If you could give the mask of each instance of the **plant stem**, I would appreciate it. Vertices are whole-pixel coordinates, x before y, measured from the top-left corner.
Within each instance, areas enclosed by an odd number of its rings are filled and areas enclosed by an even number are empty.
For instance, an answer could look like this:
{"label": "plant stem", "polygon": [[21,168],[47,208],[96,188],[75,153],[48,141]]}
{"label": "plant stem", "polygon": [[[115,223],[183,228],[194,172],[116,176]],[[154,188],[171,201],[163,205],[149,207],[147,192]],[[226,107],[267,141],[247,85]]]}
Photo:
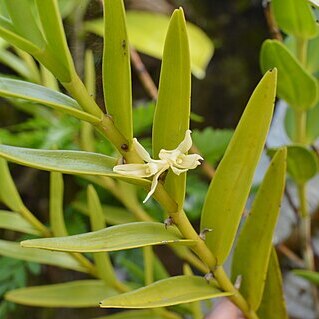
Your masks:
{"label": "plant stem", "polygon": [[[315,271],[314,250],[313,252],[311,241],[312,243],[311,230],[311,217],[308,209],[306,193],[306,183],[302,183],[297,185],[300,208],[299,206],[300,221],[299,228],[301,238],[303,253],[303,258],[305,263],[305,267],[310,270]],[[295,112],[296,124],[296,142],[307,145],[306,140],[306,133],[307,115],[306,111],[303,110]],[[303,66],[306,66],[307,60],[307,52],[308,40],[297,37],[297,55],[298,59]],[[311,288],[315,308],[317,315],[319,312],[319,300],[318,291],[316,286],[312,285]]]}

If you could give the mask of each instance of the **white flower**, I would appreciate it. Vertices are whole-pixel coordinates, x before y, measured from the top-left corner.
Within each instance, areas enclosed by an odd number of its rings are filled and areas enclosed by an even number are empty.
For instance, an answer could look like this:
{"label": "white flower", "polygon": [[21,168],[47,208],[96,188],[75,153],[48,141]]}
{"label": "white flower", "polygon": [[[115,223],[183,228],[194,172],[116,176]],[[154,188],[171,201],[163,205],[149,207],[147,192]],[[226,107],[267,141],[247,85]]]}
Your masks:
{"label": "white flower", "polygon": [[149,177],[153,176],[151,188],[147,196],[143,202],[144,203],[151,197],[157,187],[159,176],[170,167],[177,176],[187,171],[187,170],[196,168],[200,164],[200,160],[204,160],[201,156],[197,154],[186,155],[192,145],[191,134],[191,130],[187,130],[183,141],[179,144],[177,148],[173,150],[168,150],[162,149],[159,154],[159,160],[152,159],[149,154],[142,145],[138,142],[136,138],[133,139],[133,143],[138,154],[146,162],[143,164],[128,164],[118,165],[113,168],[113,171],[122,175],[142,177]]}

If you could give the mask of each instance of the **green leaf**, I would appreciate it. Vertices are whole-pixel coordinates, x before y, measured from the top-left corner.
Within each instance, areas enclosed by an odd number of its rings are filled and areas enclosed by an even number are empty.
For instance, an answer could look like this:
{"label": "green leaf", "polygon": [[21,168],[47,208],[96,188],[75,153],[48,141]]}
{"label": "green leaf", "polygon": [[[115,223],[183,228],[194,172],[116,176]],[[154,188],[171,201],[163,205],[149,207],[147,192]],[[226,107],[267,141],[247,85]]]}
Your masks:
{"label": "green leaf", "polygon": [[294,179],[296,183],[304,183],[316,175],[317,171],[317,160],[316,155],[305,147],[300,145],[292,145],[288,146],[287,169],[290,176]]}
{"label": "green leaf", "polygon": [[[54,57],[53,65],[53,69],[49,68],[51,72],[59,74],[59,81],[68,83],[67,82],[71,81],[71,76],[74,71],[74,67],[72,58],[68,47],[66,38],[63,27],[62,20],[60,14],[57,0],[35,0],[41,22],[42,29],[47,42],[46,50]],[[58,70],[63,67],[62,71]],[[59,67],[55,67],[56,64]]]}
{"label": "green leaf", "polygon": [[[287,155],[287,170],[290,176],[295,182],[299,184],[303,184],[316,175],[317,171],[317,158],[313,151],[309,150],[305,147],[301,145],[290,145],[286,147],[288,152]],[[272,155],[276,151],[273,149],[268,150],[268,154]]]}
{"label": "green leaf", "polygon": [[272,238],[279,214],[279,210],[284,189],[285,183],[286,162],[287,150],[284,148],[278,151],[271,162],[253,203],[250,213],[240,234],[234,253],[232,265],[232,280],[235,281],[238,276],[242,275],[242,282],[240,287],[240,291],[249,304],[252,310],[257,310],[260,304],[262,298],[272,246]]}
{"label": "green leaf", "polygon": [[263,44],[261,49],[260,62],[262,71],[265,72],[270,68],[274,67],[278,68],[278,96],[286,101],[294,109],[303,111],[315,106],[318,99],[318,87],[317,80],[312,75],[308,73],[292,54],[288,50],[283,44],[276,40],[266,40]]}
{"label": "green leaf", "polygon": [[166,229],[162,223],[148,222],[138,222],[128,224],[113,226],[102,230],[73,236],[54,238],[47,238],[28,240],[21,242],[22,247],[32,247],[58,251],[79,252],[92,252],[115,251],[153,245],[172,244],[180,244],[190,246],[196,243],[192,240],[184,239],[177,229],[172,227]]}
{"label": "green leaf", "polygon": [[319,285],[319,273],[314,271],[307,270],[301,269],[295,269],[297,270],[293,270],[293,273],[298,276],[303,278],[310,282],[316,284],[314,285]]}
{"label": "green leaf", "polygon": [[39,54],[40,51],[41,53],[41,48],[37,47],[36,45],[24,38],[18,35],[15,31],[11,21],[6,18],[2,16],[0,16],[0,36],[11,44],[18,47],[19,48],[26,51],[31,54]]}
{"label": "green leaf", "polygon": [[[166,34],[169,24],[169,18],[168,16],[153,12],[139,11],[132,11],[130,10],[126,13],[128,33],[131,45],[139,51],[148,55],[161,59],[163,55],[163,50]],[[186,25],[189,36],[189,40],[192,72],[197,78],[201,79],[205,77],[206,68],[214,52],[214,47],[212,42],[204,32],[194,24],[188,23]],[[92,32],[100,36],[103,36],[103,20],[91,20],[84,25],[87,31]]]}
{"label": "green leaf", "polygon": [[28,67],[24,61],[6,49],[1,48],[0,51],[0,62],[5,65],[9,67],[19,75],[24,78],[32,82],[36,82],[37,80],[32,72]]}
{"label": "green leaf", "polygon": [[0,77],[0,96],[18,98],[45,105],[57,110],[71,115],[79,119],[92,123],[96,123],[100,121],[100,119],[81,110],[77,102],[68,96],[61,93],[36,84],[29,83],[29,82]]}
{"label": "green leaf", "polygon": [[24,208],[24,205],[19,194],[19,193],[11,176],[7,162],[4,159],[0,158],[0,177],[1,175],[0,182],[0,200],[8,207],[13,211],[19,211]]}
{"label": "green leaf", "polygon": [[125,176],[113,173],[113,167],[117,161],[116,159],[108,156],[97,153],[78,151],[73,151],[67,150],[63,151],[55,150],[44,150],[24,148],[9,146],[0,144],[0,156],[10,161],[26,166],[48,171],[55,171],[67,174],[84,175],[95,175],[112,177],[118,179],[142,186],[150,186],[150,181],[148,180],[129,176]]}
{"label": "green leaf", "polygon": [[297,37],[304,39],[311,38],[317,34],[317,30],[316,19],[311,7],[307,0],[272,0],[272,7],[275,18],[279,26],[284,32],[288,34],[292,34]]}
{"label": "green leaf", "polygon": [[14,28],[20,36],[26,39],[35,44],[38,48],[43,48],[45,44],[45,41],[42,35],[34,15],[35,9],[34,2],[26,0],[27,1],[15,0],[5,0],[6,6],[12,22]]}
{"label": "green leaf", "polygon": [[29,234],[40,235],[40,234],[39,230],[38,230],[31,225],[22,217],[18,213],[1,210],[0,211],[0,228],[7,229]]}
{"label": "green leaf", "polygon": [[151,310],[132,310],[128,311],[125,311],[118,313],[102,317],[94,318],[95,319],[142,319],[161,319],[165,318],[161,316],[155,312]]}
{"label": "green leaf", "polygon": [[116,292],[108,287],[100,280],[82,280],[80,281],[76,281],[64,283],[31,287],[17,289],[9,292],[5,295],[5,299],[16,303],[30,306],[45,307],[73,308],[92,307],[97,307],[100,301],[107,296],[111,296],[116,294]]}
{"label": "green leaf", "polygon": [[201,221],[201,230],[206,228],[214,230],[206,234],[206,243],[218,260],[218,264],[222,264],[227,257],[232,246],[251,186],[254,172],[260,158],[269,128],[273,112],[275,96],[277,71],[274,69],[266,73],[256,88],[251,97],[229,144],[224,156],[217,169],[214,177],[210,185],[204,204]]}
{"label": "green leaf", "polygon": [[215,283],[207,284],[206,280],[202,277],[194,276],[177,276],[158,281],[148,286],[123,294],[111,297],[104,300],[100,303],[100,307],[113,308],[148,308],[168,306],[214,298],[231,295],[231,293],[220,291]]}
{"label": "green leaf", "polygon": [[[97,193],[92,185],[89,185],[87,189],[88,208],[90,215],[90,219],[91,227],[93,231],[97,231],[105,228],[105,220],[101,204]],[[108,255],[104,252],[98,252],[93,254],[94,258],[95,264],[97,268],[100,278],[104,280],[106,284],[113,285],[116,281],[116,276],[112,264]]]}
{"label": "green leaf", "polygon": [[132,103],[131,82],[130,55],[129,46],[126,28],[125,15],[123,0],[104,0],[104,28],[105,32],[103,58],[103,83],[104,97],[107,110],[112,117],[116,126],[121,132],[127,140],[131,143],[133,137],[132,118]]}
{"label": "green leaf", "polygon": [[63,207],[63,196],[64,190],[63,177],[61,173],[57,172],[51,172],[50,177],[50,203],[49,207],[50,217],[50,225],[52,229],[53,235],[59,237],[68,235],[65,224],[64,220]]}
{"label": "green leaf", "polygon": [[[157,104],[155,110],[152,137],[154,158],[157,158],[161,149],[171,150],[176,148],[184,138],[186,130],[189,128],[190,106],[191,86],[191,81],[190,62],[188,40],[186,26],[184,16],[182,9],[174,10],[169,26],[165,42],[161,71],[159,89]],[[178,176],[171,171],[167,175],[165,182],[165,187],[172,198],[176,201],[180,208],[183,206],[186,184],[186,174],[184,173]]]}
{"label": "green leaf", "polygon": [[[315,107],[311,109],[307,110],[306,118],[306,141],[305,139],[306,144],[312,144],[319,136],[319,128],[318,124],[319,120],[319,103],[317,103]],[[290,108],[289,107],[286,111],[285,122],[285,127],[287,134],[293,142],[296,138],[295,133],[296,135],[296,127],[295,125],[296,121],[295,116],[296,116],[294,111]]]}
{"label": "green leaf", "polygon": [[33,262],[49,265],[51,265],[82,272],[87,272],[87,270],[68,254],[59,252],[44,251],[39,249],[30,249],[21,247],[19,243],[12,242],[10,241],[0,240],[0,255],[23,260]]}
{"label": "green leaf", "polygon": [[288,319],[288,315],[286,309],[283,291],[282,282],[281,272],[275,249],[273,247],[270,258],[267,275],[263,297],[260,306],[258,310],[258,317],[261,319],[266,319],[273,318],[274,314],[276,314],[276,318],[284,319]]}

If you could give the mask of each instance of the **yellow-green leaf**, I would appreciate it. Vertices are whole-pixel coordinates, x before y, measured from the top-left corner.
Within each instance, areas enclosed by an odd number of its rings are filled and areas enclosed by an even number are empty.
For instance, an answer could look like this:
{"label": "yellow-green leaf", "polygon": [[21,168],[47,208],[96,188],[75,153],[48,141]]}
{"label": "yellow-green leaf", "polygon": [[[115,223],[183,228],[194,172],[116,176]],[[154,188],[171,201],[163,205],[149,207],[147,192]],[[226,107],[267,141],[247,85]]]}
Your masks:
{"label": "yellow-green leaf", "polygon": [[278,70],[278,96],[283,99],[292,107],[297,110],[305,110],[314,107],[318,99],[318,86],[316,78],[306,71],[306,70],[289,51],[282,43],[276,40],[266,40],[262,46],[260,56],[260,61],[262,72],[266,72],[270,68],[276,67]]}
{"label": "yellow-green leaf", "polygon": [[[91,227],[93,231],[97,231],[105,228],[105,220],[101,204],[97,193],[92,185],[89,185],[87,190],[88,208],[90,217]],[[116,280],[116,276],[112,264],[108,255],[106,252],[97,252],[93,254],[95,263],[99,274],[100,278],[104,280],[106,284],[112,285]]]}
{"label": "yellow-green leaf", "polygon": [[[174,10],[169,26],[165,42],[160,79],[158,98],[155,110],[152,137],[154,158],[157,158],[161,149],[171,150],[176,148],[184,138],[186,130],[189,128],[191,85],[191,78],[189,48],[185,19],[182,9]],[[178,176],[170,171],[166,178],[165,187],[173,199],[178,203],[179,207],[183,207],[186,183],[186,174],[184,173]]]}
{"label": "yellow-green leaf", "polygon": [[7,162],[4,159],[0,158],[0,177],[1,175],[0,182],[0,201],[2,202],[13,211],[17,211],[19,212],[24,206],[18,191],[12,178],[9,169]]}
{"label": "yellow-green leaf", "polygon": [[[50,71],[56,74],[61,82],[67,82],[71,81],[71,75],[74,71],[74,67],[72,58],[68,47],[66,38],[60,14],[57,0],[35,0],[41,22],[42,29],[46,39],[47,45],[47,49],[54,58],[53,67]],[[55,67],[56,64],[59,67]]]}
{"label": "yellow-green leaf", "polygon": [[279,214],[279,210],[285,183],[286,162],[287,150],[284,148],[278,151],[271,162],[253,203],[250,214],[249,214],[238,239],[233,258],[232,267],[232,280],[235,281],[238,275],[242,276],[240,291],[248,302],[252,310],[257,310],[262,299],[272,245],[272,238]]}
{"label": "yellow-green leaf", "polygon": [[37,26],[37,21],[34,16],[35,8],[33,1],[9,0],[4,0],[14,28],[19,35],[33,43],[40,48],[44,48],[45,42],[38,25]]}
{"label": "yellow-green leaf", "polygon": [[274,313],[278,319],[288,319],[288,316],[285,304],[280,266],[277,257],[275,249],[273,247],[270,258],[267,275],[263,297],[259,308],[257,313],[260,319],[267,319],[274,318]]}
{"label": "yellow-green leaf", "polygon": [[150,185],[150,181],[145,179],[117,174],[113,173],[113,167],[117,161],[116,159],[108,156],[97,153],[78,151],[72,151],[68,150],[64,151],[54,150],[46,150],[23,148],[4,145],[0,145],[0,156],[10,161],[26,166],[43,170],[51,171],[55,171],[67,174],[84,175],[93,175],[108,176],[142,186],[146,186]]}
{"label": "yellow-green leaf", "polygon": [[19,243],[4,240],[0,240],[0,255],[23,260],[42,264],[51,265],[82,272],[88,272],[87,268],[86,268],[81,265],[73,258],[68,254],[59,252],[45,251],[38,249],[33,249],[25,248],[21,247]]}
{"label": "yellow-green leaf", "polygon": [[20,244],[24,247],[32,247],[58,251],[79,252],[92,252],[115,251],[153,245],[172,244],[193,245],[195,242],[191,240],[184,239],[177,229],[173,227],[166,229],[162,223],[150,222],[138,222],[127,224],[114,226],[98,231],[65,237],[36,239],[24,241]]}
{"label": "yellow-green leaf", "polygon": [[292,34],[297,37],[305,39],[314,37],[317,33],[316,17],[310,5],[307,0],[272,0],[272,7],[275,18],[279,26],[284,32],[288,34]]}
{"label": "yellow-green leaf", "polygon": [[214,177],[210,185],[204,204],[201,221],[201,229],[212,229],[214,230],[206,234],[206,243],[218,260],[218,264],[222,264],[227,257],[232,246],[251,186],[254,172],[261,155],[269,128],[273,112],[276,87],[276,79],[277,71],[274,69],[265,74],[253,93],[230,142],[224,156],[217,169]]}
{"label": "yellow-green leaf", "polygon": [[96,123],[100,121],[100,119],[81,110],[79,106],[75,100],[68,96],[59,92],[50,89],[42,86],[24,81],[0,77],[0,96],[4,97],[17,98],[26,100],[47,106],[57,110],[73,116],[81,120],[87,121],[91,123]]}
{"label": "yellow-green leaf", "polygon": [[231,295],[231,293],[223,292],[217,288],[216,284],[212,282],[209,285],[203,277],[193,276],[178,276],[158,281],[148,286],[123,294],[104,299],[99,306],[109,308],[148,308],[168,306],[214,298]]}
{"label": "yellow-green leaf", "polygon": [[130,56],[130,51],[126,28],[125,13],[123,0],[104,0],[104,28],[105,32],[103,58],[103,80],[104,98],[107,110],[114,120],[115,125],[130,143],[133,137],[132,116],[132,104],[131,81]]}
{"label": "yellow-green leaf", "polygon": [[28,40],[17,34],[15,31],[11,21],[6,18],[2,16],[0,16],[0,36],[11,44],[16,46],[21,49],[26,51],[31,54],[38,54],[41,50],[42,49],[38,47],[34,44]]}
{"label": "yellow-green leaf", "polygon": [[63,198],[64,188],[63,177],[61,173],[57,172],[51,172],[50,177],[50,202],[49,206],[50,220],[50,225],[52,229],[53,235],[59,237],[68,235],[65,224],[64,220],[63,207]]}
{"label": "yellow-green leaf", "polygon": [[29,234],[40,235],[40,232],[24,219],[20,214],[13,212],[6,211],[0,210],[0,228],[12,230],[20,232]]}
{"label": "yellow-green leaf", "polygon": [[100,280],[82,280],[80,281],[76,281],[64,283],[31,287],[17,289],[9,292],[4,296],[6,300],[20,304],[31,306],[44,307],[74,308],[89,307],[97,307],[100,301],[107,296],[111,296],[117,294],[114,290],[108,287]]}

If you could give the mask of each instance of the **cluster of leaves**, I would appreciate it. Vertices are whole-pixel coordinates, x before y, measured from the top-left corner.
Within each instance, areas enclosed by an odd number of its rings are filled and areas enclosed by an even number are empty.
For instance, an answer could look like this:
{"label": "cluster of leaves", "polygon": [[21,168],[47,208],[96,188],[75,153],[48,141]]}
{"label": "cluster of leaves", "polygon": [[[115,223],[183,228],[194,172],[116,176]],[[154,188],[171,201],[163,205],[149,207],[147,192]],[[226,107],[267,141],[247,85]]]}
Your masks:
{"label": "cluster of leaves", "polygon": [[[6,294],[6,299],[20,304],[44,307],[96,307],[100,301],[100,307],[146,309],[134,312],[124,311],[113,316],[117,318],[137,317],[150,318],[178,318],[191,314],[195,319],[203,316],[199,301],[225,296],[238,306],[248,319],[267,319],[275,312],[279,318],[287,318],[282,289],[281,274],[275,251],[272,246],[272,238],[278,215],[285,182],[287,148],[277,150],[255,197],[249,216],[246,220],[235,245],[235,240],[252,183],[255,170],[263,150],[272,117],[276,92],[277,71],[271,65],[253,93],[234,133],[209,129],[194,133],[194,139],[200,150],[217,169],[205,195],[187,188],[186,172],[179,175],[170,170],[161,176],[153,196],[160,206],[152,202],[143,207],[136,187],[150,188],[153,180],[139,175],[122,175],[114,172],[113,167],[124,161],[137,167],[145,167],[133,142],[133,137],[147,129],[152,122],[151,146],[153,158],[157,159],[161,150],[174,150],[181,143],[190,124],[191,71],[202,78],[207,57],[203,60],[202,51],[212,54],[212,45],[206,42],[206,50],[195,51],[190,40],[190,55],[187,31],[193,40],[203,35],[197,30],[186,25],[182,9],[175,10],[169,22],[165,17],[156,17],[132,12],[126,17],[122,0],[104,0],[104,20],[87,23],[86,28],[101,35],[105,33],[103,61],[103,92],[107,113],[103,113],[95,101],[94,59],[91,52],[87,50],[84,84],[76,72],[63,29],[57,1],[29,1],[18,7],[17,0],[6,0],[0,19],[0,35],[18,50],[22,63],[36,81],[23,81],[6,77],[0,77],[0,95],[11,100],[21,99],[28,102],[26,108],[34,108],[34,120],[41,118],[48,133],[53,126],[41,114],[43,105],[53,109],[49,116],[70,130],[68,134],[59,129],[48,135],[32,149],[0,144],[0,200],[11,211],[5,213],[1,227],[44,237],[24,241],[20,244],[3,240],[0,249],[2,255],[74,270],[88,274],[94,278],[63,283],[15,289]],[[133,112],[132,103],[129,48],[126,21],[135,27],[130,38],[140,51],[156,55],[144,47],[138,47],[141,30],[140,20],[157,25],[149,30],[158,30],[158,24],[167,24],[158,96],[155,107],[150,104],[143,112],[138,108]],[[6,160],[50,172],[49,228],[41,223],[25,206],[11,177]],[[69,236],[63,206],[64,183],[62,174],[78,175],[90,183],[85,190],[85,200],[74,203],[77,209],[88,215],[92,232]],[[185,262],[182,275],[170,277],[162,263],[153,251],[154,245],[166,245]],[[117,263],[138,274],[139,281],[130,276],[127,280],[120,280],[112,262],[113,253]],[[143,264],[134,266],[130,258],[115,252],[141,248]],[[196,233],[184,211],[189,206],[195,218],[200,217],[200,234]],[[103,204],[96,190],[97,186],[109,192],[117,201]],[[223,266],[234,248],[230,277],[226,274]],[[156,39],[156,44],[164,43],[164,34],[150,35],[145,42]],[[207,275],[208,282],[201,276],[193,276],[193,269]],[[57,79],[72,97],[60,92]],[[242,278],[240,288],[233,285],[238,278]],[[57,146],[68,146],[69,150],[55,150]],[[75,144],[70,132],[79,138]],[[287,161],[291,171],[296,168]],[[41,64],[39,69],[33,57]],[[168,216],[165,227],[162,220]]]}

